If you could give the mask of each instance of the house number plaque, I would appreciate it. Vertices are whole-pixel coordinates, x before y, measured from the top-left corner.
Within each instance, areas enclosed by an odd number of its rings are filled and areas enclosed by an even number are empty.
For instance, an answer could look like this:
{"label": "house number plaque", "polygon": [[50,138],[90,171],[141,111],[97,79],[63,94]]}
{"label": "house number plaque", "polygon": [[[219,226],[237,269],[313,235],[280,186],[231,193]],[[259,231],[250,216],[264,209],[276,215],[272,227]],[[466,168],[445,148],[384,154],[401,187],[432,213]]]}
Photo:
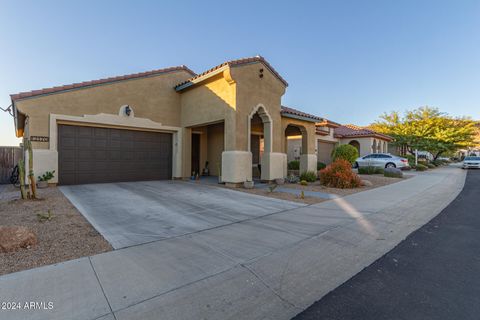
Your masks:
{"label": "house number plaque", "polygon": [[49,142],[49,137],[45,136],[31,136],[30,139],[30,141],[43,142]]}

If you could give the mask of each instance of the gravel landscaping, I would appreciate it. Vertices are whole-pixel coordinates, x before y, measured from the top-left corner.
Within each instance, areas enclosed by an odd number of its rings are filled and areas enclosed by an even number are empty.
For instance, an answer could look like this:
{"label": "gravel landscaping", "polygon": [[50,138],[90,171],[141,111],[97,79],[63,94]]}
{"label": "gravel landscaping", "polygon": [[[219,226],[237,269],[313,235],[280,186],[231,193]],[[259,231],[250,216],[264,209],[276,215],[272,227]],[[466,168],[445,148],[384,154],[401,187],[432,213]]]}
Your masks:
{"label": "gravel landscaping", "polygon": [[383,174],[375,174],[371,175],[359,174],[360,180],[367,180],[371,182],[373,186],[363,186],[359,188],[347,189],[332,188],[326,187],[320,184],[318,180],[316,182],[310,183],[306,186],[302,186],[299,184],[289,184],[287,183],[282,186],[296,189],[302,189],[311,191],[315,191],[333,194],[344,196],[364,191],[375,188],[380,187],[394,183],[407,179],[411,177],[411,175],[404,175],[404,178],[396,178],[384,177]]}
{"label": "gravel landscaping", "polygon": [[371,182],[373,186],[363,186],[358,188],[348,189],[343,189],[326,187],[320,184],[318,180],[305,186],[298,184],[285,183],[282,187],[284,187],[298,190],[298,194],[293,194],[285,192],[276,191],[272,192],[264,188],[256,188],[252,189],[236,188],[232,190],[235,190],[260,195],[279,199],[311,204],[320,203],[329,199],[318,198],[320,197],[306,196],[303,200],[299,197],[301,190],[319,192],[337,195],[340,196],[344,196],[391,184],[410,178],[413,175],[406,175],[402,178],[395,178],[385,177],[381,174],[376,174],[370,175],[360,174],[359,176],[361,180],[367,180]]}
{"label": "gravel landscaping", "polygon": [[[0,226],[6,227],[17,226],[27,227],[35,233],[38,244],[15,252],[5,253],[0,253],[0,275],[41,266],[92,255],[112,250],[110,245],[87,221],[56,187],[51,187],[44,189],[38,189],[38,200],[19,200],[19,190],[9,185],[0,187]],[[48,216],[48,210],[51,214],[51,220],[45,219],[41,223],[37,214]]]}

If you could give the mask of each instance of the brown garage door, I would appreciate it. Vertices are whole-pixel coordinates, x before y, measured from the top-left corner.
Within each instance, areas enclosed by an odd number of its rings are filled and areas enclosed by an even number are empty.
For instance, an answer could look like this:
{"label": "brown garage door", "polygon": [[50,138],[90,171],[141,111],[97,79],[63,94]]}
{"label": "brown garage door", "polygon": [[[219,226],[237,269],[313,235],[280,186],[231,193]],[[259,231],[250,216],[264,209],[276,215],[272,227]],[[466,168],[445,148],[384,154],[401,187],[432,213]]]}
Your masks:
{"label": "brown garage door", "polygon": [[65,125],[58,125],[59,179],[59,184],[65,185],[70,184],[78,184],[112,182],[170,179],[172,170],[172,135],[168,133],[150,132],[96,127]]}

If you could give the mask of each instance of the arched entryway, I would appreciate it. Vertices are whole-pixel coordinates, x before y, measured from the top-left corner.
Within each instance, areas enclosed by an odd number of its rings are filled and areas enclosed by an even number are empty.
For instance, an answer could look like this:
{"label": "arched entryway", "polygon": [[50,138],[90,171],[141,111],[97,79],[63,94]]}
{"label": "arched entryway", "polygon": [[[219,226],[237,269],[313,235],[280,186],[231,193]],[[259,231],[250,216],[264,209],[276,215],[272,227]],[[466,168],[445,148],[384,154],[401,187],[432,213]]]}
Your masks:
{"label": "arched entryway", "polygon": [[302,161],[302,156],[308,155],[308,137],[306,128],[303,126],[295,124],[288,124],[285,129],[285,148],[286,152],[288,152],[290,144],[294,145],[300,150],[296,150],[295,159],[291,159],[300,161],[300,172],[308,171],[307,165],[306,165],[305,161]]}
{"label": "arched entryway", "polygon": [[357,140],[353,140],[348,143],[353,146],[357,149],[357,150],[360,156],[360,144]]}
{"label": "arched entryway", "polygon": [[266,109],[263,105],[257,105],[250,114],[248,120],[248,149],[252,154],[252,178],[260,178],[263,180],[267,180],[265,173],[262,173],[263,169],[268,169],[261,166],[270,165],[263,162],[264,155],[272,152],[272,120]]}

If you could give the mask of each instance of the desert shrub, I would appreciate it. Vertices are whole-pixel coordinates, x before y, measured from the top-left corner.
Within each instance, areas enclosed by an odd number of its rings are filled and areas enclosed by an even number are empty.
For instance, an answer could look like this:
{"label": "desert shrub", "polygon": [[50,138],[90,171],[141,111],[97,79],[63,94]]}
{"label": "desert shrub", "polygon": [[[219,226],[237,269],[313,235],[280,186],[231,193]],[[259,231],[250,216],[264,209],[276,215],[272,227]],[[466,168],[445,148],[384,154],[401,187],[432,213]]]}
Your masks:
{"label": "desert shrub", "polygon": [[300,161],[296,160],[295,160],[288,162],[288,169],[291,170],[299,170],[300,166]]}
{"label": "desert shrub", "polygon": [[315,182],[317,178],[317,173],[313,171],[304,171],[300,176],[300,180],[304,180],[308,182]]}
{"label": "desert shrub", "polygon": [[397,178],[401,178],[403,177],[403,173],[400,169],[394,168],[386,168],[384,171],[384,176],[387,177]]}
{"label": "desert shrub", "polygon": [[358,150],[353,146],[348,144],[344,145],[337,146],[333,151],[332,154],[332,160],[335,161],[338,159],[343,159],[347,161],[352,165],[359,156]]}
{"label": "desert shrub", "polygon": [[411,166],[415,165],[415,156],[413,155],[405,155],[407,156],[403,156],[408,160],[409,165]]}
{"label": "desert shrub", "polygon": [[302,186],[307,186],[308,184],[309,183],[305,180],[301,180],[300,183]]}
{"label": "desert shrub", "polygon": [[321,184],[328,187],[343,188],[355,188],[361,186],[361,181],[357,174],[354,173],[351,168],[351,164],[349,161],[342,159],[338,159],[324,169],[320,171],[320,178]]}
{"label": "desert shrub", "polygon": [[326,168],[326,164],[322,162],[317,162],[317,171],[321,170],[325,168]]}
{"label": "desert shrub", "polygon": [[445,164],[445,161],[443,160],[432,160],[434,161],[430,162],[436,166],[440,166]]}
{"label": "desert shrub", "polygon": [[427,167],[431,169],[437,168],[436,167],[435,165],[431,163],[427,163]]}
{"label": "desert shrub", "polygon": [[429,168],[428,167],[422,164],[418,163],[416,167],[416,170],[419,171],[425,171]]}
{"label": "desert shrub", "polygon": [[369,175],[374,174],[383,174],[384,172],[383,168],[372,166],[368,166],[364,167],[359,167],[358,169],[358,173],[361,174],[365,174]]}
{"label": "desert shrub", "polygon": [[286,181],[289,183],[298,183],[300,179],[299,178],[298,176],[291,174],[288,177],[287,175]]}

